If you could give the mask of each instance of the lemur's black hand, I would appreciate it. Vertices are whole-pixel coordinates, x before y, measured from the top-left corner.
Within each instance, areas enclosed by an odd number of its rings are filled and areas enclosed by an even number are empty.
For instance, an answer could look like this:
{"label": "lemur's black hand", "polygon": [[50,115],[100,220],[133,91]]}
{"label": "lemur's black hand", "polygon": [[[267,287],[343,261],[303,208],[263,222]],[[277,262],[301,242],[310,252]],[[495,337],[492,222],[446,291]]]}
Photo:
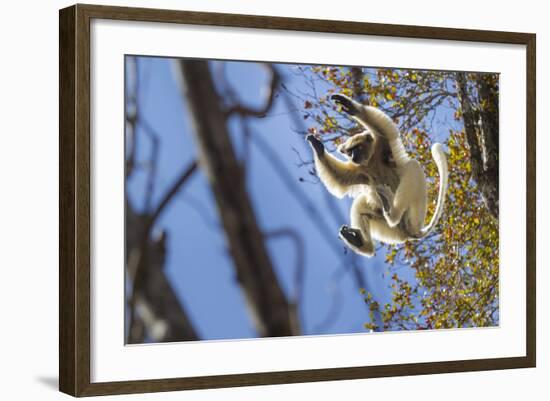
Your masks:
{"label": "lemur's black hand", "polygon": [[324,154],[325,149],[323,143],[315,136],[311,134],[306,137],[306,139],[310,144],[319,158],[321,156]]}
{"label": "lemur's black hand", "polygon": [[351,228],[346,225],[343,225],[340,229],[339,234],[341,238],[342,238],[350,244],[357,247],[360,247],[364,245],[362,238],[361,238],[359,230]]}
{"label": "lemur's black hand", "polygon": [[344,112],[353,116],[359,114],[359,109],[358,111],[357,103],[348,97],[344,95],[340,94],[335,94],[330,97],[335,103],[340,105],[342,108]]}

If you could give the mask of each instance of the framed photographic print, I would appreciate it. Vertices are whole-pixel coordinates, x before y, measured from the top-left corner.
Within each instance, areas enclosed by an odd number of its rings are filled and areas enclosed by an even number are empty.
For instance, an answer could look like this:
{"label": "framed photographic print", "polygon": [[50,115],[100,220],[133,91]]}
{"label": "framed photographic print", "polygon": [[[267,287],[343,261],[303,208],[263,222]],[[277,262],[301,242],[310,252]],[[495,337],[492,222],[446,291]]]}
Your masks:
{"label": "framed photographic print", "polygon": [[76,396],[84,396],[516,368],[535,366],[535,34],[84,5],[76,5],[60,11],[60,391]]}

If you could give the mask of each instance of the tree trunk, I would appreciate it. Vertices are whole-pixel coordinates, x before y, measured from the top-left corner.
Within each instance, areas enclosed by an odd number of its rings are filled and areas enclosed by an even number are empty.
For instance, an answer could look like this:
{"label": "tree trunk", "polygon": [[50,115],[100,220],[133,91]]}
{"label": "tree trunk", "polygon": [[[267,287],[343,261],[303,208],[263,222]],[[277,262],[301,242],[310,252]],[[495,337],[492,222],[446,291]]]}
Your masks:
{"label": "tree trunk", "polygon": [[199,157],[199,164],[208,178],[214,194],[236,272],[237,278],[245,294],[247,303],[260,336],[287,336],[299,334],[295,311],[290,306],[280,286],[264,244],[263,236],[257,224],[251,203],[248,197],[243,173],[234,153],[226,125],[226,119],[221,107],[221,101],[215,90],[207,62],[201,60],[183,61],[179,61],[179,70],[192,121]]}
{"label": "tree trunk", "polygon": [[353,98],[361,102],[364,102],[365,92],[363,82],[364,76],[363,71],[361,67],[350,67],[351,79],[351,87],[353,94]]}
{"label": "tree trunk", "polygon": [[[149,222],[150,216],[141,216],[135,213],[130,203],[126,202],[126,242],[127,272],[134,286],[135,296],[134,309],[127,338],[129,344],[143,343],[146,333],[153,342],[169,342],[193,340],[199,340],[198,336],[175,292],[164,273],[164,268],[166,251],[165,242],[167,233],[163,232],[156,238],[148,238],[147,242],[143,245],[143,233]],[[140,266],[140,278],[136,280],[135,275],[138,263]],[[145,258],[139,262],[139,258]]]}
{"label": "tree trunk", "polygon": [[[472,170],[472,174],[483,197],[486,206],[490,213],[496,220],[499,216],[499,136],[498,91],[488,83],[486,76],[481,74],[475,81],[475,90],[468,86],[467,74],[459,71],[456,75],[458,92],[463,116],[465,132],[470,151]],[[472,99],[476,94],[478,98],[474,102]]]}

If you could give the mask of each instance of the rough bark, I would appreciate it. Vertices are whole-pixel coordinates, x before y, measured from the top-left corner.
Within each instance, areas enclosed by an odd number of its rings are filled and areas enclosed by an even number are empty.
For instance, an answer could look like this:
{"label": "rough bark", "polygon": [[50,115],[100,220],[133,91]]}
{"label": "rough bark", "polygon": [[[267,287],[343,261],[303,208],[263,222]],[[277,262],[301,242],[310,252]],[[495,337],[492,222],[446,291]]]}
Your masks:
{"label": "rough bark", "polygon": [[225,113],[222,109],[220,99],[215,90],[207,62],[200,60],[183,60],[178,63],[184,91],[188,104],[199,156],[199,165],[207,176],[214,194],[230,251],[236,271],[236,275],[245,295],[247,303],[260,336],[286,336],[299,334],[294,311],[290,306],[280,286],[264,244],[264,238],[257,224],[251,203],[248,197],[242,170],[236,158],[226,125]]}
{"label": "rough bark", "polygon": [[[131,321],[127,339],[129,344],[143,343],[146,335],[154,342],[170,342],[192,340],[198,340],[199,338],[184,308],[171,285],[164,272],[167,233],[164,231],[154,238],[147,236],[147,240],[143,244],[143,234],[149,224],[150,216],[142,216],[135,213],[131,205],[127,202],[126,209],[126,248],[128,275],[133,284],[133,313],[134,317]],[[136,280],[136,271],[139,265],[139,276]]]}
{"label": "rough bark", "polygon": [[353,93],[353,98],[357,100],[362,101],[365,94],[364,86],[363,85],[363,80],[364,76],[363,71],[361,67],[350,67],[351,79],[351,86]]}
{"label": "rough bark", "polygon": [[[456,76],[458,92],[463,116],[465,133],[469,145],[472,174],[483,197],[486,206],[492,216],[498,219],[499,215],[499,141],[498,108],[498,96],[497,91],[491,88],[482,73],[477,79],[475,90],[469,88],[466,73],[458,72]],[[479,98],[475,101],[471,101],[474,96]]]}

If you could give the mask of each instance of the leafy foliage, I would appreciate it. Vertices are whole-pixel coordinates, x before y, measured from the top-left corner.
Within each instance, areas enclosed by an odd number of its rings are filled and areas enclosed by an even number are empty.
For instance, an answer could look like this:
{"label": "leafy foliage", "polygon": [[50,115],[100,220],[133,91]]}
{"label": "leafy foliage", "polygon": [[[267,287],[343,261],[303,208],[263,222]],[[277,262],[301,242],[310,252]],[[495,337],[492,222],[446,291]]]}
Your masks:
{"label": "leafy foliage", "polygon": [[[317,66],[312,67],[299,67],[298,72],[310,81],[311,93],[293,94],[302,101],[304,119],[309,122],[308,132],[319,134],[326,142],[336,145],[359,130],[349,118],[327,100],[331,93],[343,93],[364,103],[378,107],[388,113],[401,128],[403,141],[410,155],[422,164],[428,177],[429,219],[435,209],[438,187],[438,173],[430,152],[432,141],[444,142],[448,149],[449,185],[445,209],[435,231],[425,239],[395,246],[385,245],[387,272],[391,279],[391,302],[381,305],[370,292],[361,290],[370,311],[370,319],[364,326],[370,330],[400,330],[495,326],[499,320],[499,248],[498,221],[487,208],[472,170],[472,151],[464,128],[463,105],[466,100],[471,110],[478,110],[498,123],[498,74],[462,74],[467,81],[468,97],[461,102],[457,87],[457,74],[453,72],[374,68]],[[438,122],[438,138],[433,135],[434,121]],[[480,90],[490,94],[490,101],[479,95]],[[323,96],[317,94],[319,85],[323,85]]]}

